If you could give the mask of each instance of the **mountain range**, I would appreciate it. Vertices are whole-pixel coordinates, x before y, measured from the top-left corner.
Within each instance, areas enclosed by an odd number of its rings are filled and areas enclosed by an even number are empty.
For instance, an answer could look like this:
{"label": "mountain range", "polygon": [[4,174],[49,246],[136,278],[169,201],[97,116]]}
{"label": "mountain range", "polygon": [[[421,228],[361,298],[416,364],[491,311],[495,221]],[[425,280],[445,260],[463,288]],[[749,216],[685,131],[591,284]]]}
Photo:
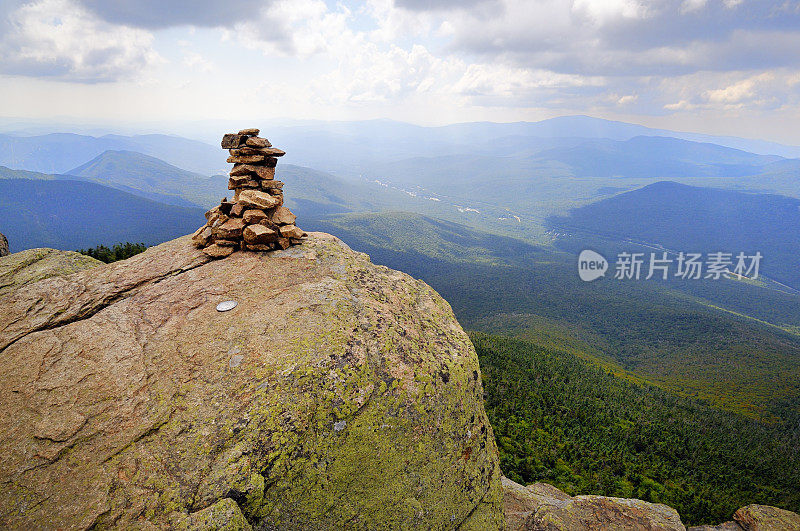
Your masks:
{"label": "mountain range", "polygon": [[69,178],[77,178],[94,182],[167,203],[182,206],[198,206],[210,208],[227,192],[227,180],[225,176],[208,177],[181,169],[157,158],[132,151],[106,151],[93,159],[66,172]]}
{"label": "mountain range", "polygon": [[[585,116],[565,116],[534,122],[499,123],[476,122],[434,127],[426,127],[388,120],[345,122],[299,121],[269,123],[270,139],[287,150],[288,161],[335,173],[344,168],[361,166],[370,163],[452,154],[530,155],[548,148],[573,146],[592,139],[626,141],[638,136],[666,137],[733,148],[758,154],[794,158],[800,157],[800,147],[758,140],[672,131]],[[94,136],[65,133],[38,134],[42,127],[29,128],[17,123],[12,131],[0,135],[0,165],[51,173],[62,173],[108,150],[125,150],[142,152],[194,172],[209,175],[224,168],[214,150],[220,130],[232,129],[236,126],[220,121],[173,126],[189,137],[203,140],[191,140],[173,135],[149,134],[126,136],[111,134]]]}
{"label": "mountain range", "polygon": [[[353,122],[300,122],[270,126],[270,139],[288,152],[282,164],[305,166],[360,186],[358,194],[387,209],[412,211],[493,232],[526,239],[539,243],[546,242],[545,219],[611,194],[667,179],[693,185],[765,192],[800,197],[800,160],[782,157],[800,155],[800,149],[741,139],[721,138],[650,129],[637,125],[578,116],[557,118],[533,123],[475,123],[436,127],[424,127],[387,121]],[[142,194],[176,195],[171,186],[130,183],[136,172],[156,161],[137,160],[133,152],[156,158],[177,168],[152,170],[157,173],[174,175],[173,180],[185,179],[184,170],[206,177],[223,173],[225,164],[218,148],[211,144],[168,135],[91,136],[60,133],[34,136],[0,135],[0,166],[52,174],[68,174]],[[184,200],[207,208],[225,191],[224,178],[205,183],[198,178],[192,191],[177,196],[170,201],[182,205]],[[193,128],[201,137],[202,127]],[[335,196],[345,188],[338,185]]]}
{"label": "mountain range", "polygon": [[190,139],[168,135],[155,134],[134,136],[108,135],[97,137],[67,133],[51,133],[51,134],[31,136],[2,134],[0,138],[0,165],[13,168],[52,174],[63,174],[76,167],[85,163],[107,151],[132,151],[155,157],[190,171],[210,175],[225,168],[224,160],[220,160],[219,153],[213,146]]}
{"label": "mountain range", "polygon": [[138,242],[151,245],[192,232],[204,223],[204,209],[169,205],[89,182],[61,180],[0,179],[0,215],[2,232],[8,237],[11,251],[15,252],[30,248],[44,247],[67,250],[87,249],[101,244],[110,245],[120,242]]}

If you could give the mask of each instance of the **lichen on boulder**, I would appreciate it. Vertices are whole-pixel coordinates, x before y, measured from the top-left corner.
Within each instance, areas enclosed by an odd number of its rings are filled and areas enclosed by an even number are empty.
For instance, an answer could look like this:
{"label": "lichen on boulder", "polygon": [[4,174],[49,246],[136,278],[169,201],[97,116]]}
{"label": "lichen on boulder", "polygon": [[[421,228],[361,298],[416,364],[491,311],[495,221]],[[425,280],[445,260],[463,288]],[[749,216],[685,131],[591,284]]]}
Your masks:
{"label": "lichen on boulder", "polygon": [[[653,531],[686,531],[685,527],[675,509],[662,504],[652,503],[643,500],[590,495],[570,496],[552,485],[545,483],[535,483],[524,486],[502,476],[504,511],[507,531],[581,531],[585,530],[632,531],[646,530]],[[711,524],[689,527],[688,531],[790,531],[800,530],[800,515],[784,509],[761,505],[749,505],[736,510],[732,520],[715,525]]]}
{"label": "lichen on boulder", "polygon": [[[332,236],[316,233],[302,246],[269,253],[238,253],[216,262],[193,247],[188,237],[162,244],[130,259],[66,276],[42,280],[0,297],[7,311],[0,315],[0,399],[5,403],[0,421],[0,528],[95,528],[165,527],[202,528],[205,521],[221,528],[365,528],[496,529],[504,526],[497,450],[483,407],[478,357],[447,303],[423,282],[373,263]],[[239,302],[235,309],[222,313],[214,308],[223,299]]]}
{"label": "lichen on boulder", "polygon": [[102,262],[91,257],[73,251],[60,251],[44,248],[34,248],[0,257],[0,296],[27,285],[46,278],[68,275],[88,268],[100,266]]}
{"label": "lichen on boulder", "polygon": [[733,517],[734,521],[740,525],[742,529],[749,531],[793,531],[800,530],[800,515],[790,511],[770,506],[756,504],[752,504],[740,508],[734,513]]}
{"label": "lichen on boulder", "polygon": [[589,495],[585,495],[572,497],[553,486],[545,483],[535,483],[524,487],[504,477],[502,477],[507,530],[556,531],[605,530],[626,531],[686,531],[676,510],[665,505],[646,502],[641,500]]}

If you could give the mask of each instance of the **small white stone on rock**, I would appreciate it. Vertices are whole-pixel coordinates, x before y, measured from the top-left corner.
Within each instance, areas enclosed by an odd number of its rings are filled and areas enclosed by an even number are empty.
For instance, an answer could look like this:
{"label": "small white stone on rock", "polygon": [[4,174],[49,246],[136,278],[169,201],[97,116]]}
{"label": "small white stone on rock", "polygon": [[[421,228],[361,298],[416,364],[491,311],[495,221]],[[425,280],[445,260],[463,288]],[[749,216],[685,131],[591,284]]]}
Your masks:
{"label": "small white stone on rock", "polygon": [[224,301],[220,303],[216,306],[216,310],[220,312],[223,312],[231,310],[239,304],[235,301],[229,300],[231,301]]}

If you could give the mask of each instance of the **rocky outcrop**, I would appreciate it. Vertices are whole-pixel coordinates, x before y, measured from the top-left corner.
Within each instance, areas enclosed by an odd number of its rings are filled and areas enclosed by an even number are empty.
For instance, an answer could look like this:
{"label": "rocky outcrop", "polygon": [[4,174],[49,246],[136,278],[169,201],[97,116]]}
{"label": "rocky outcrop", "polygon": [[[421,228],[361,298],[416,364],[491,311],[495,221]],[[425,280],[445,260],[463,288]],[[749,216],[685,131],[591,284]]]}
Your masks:
{"label": "rocky outcrop", "polygon": [[596,530],[623,530],[638,531],[643,530],[686,531],[676,510],[665,505],[650,503],[634,499],[627,499],[599,496],[578,496],[572,497],[550,485],[542,483],[535,483],[526,487],[503,477],[504,499],[508,530],[563,531]]}
{"label": "rocky outcrop", "polygon": [[770,506],[753,504],[741,508],[736,511],[733,516],[734,520],[746,531],[781,531],[800,530],[800,515],[793,512]]}
{"label": "rocky outcrop", "polygon": [[[496,448],[484,410],[477,356],[446,302],[424,283],[373,263],[332,236],[316,233],[300,246],[266,253],[237,253],[215,262],[184,238],[163,244],[127,260],[30,283],[0,297],[0,434],[0,527],[14,529],[159,528],[198,529],[343,528],[434,528],[495,529],[503,526],[502,495]],[[239,303],[233,310],[218,313],[216,304],[229,299]]]}
{"label": "rocky outcrop", "polygon": [[742,527],[734,521],[730,521],[715,525],[704,525],[689,527],[688,530],[691,531],[742,531]]}
{"label": "rocky outcrop", "polygon": [[0,257],[9,255],[9,244],[7,239],[1,232],[0,235]]}
{"label": "rocky outcrop", "polygon": [[[572,497],[555,487],[545,483],[535,483],[524,487],[502,476],[504,496],[503,502],[507,529],[511,531],[524,530],[530,531],[639,530],[660,530],[669,531],[686,529],[675,510],[665,505],[649,503],[641,500],[596,496],[578,496]],[[718,525],[706,525],[690,527],[688,531],[800,531],[800,515],[775,507],[759,505],[749,505],[736,510],[732,520]]]}
{"label": "rocky outcrop", "polygon": [[23,251],[2,257],[0,261],[0,296],[4,295],[27,285],[46,278],[68,275],[87,268],[102,265],[102,262],[88,256],[76,252],[39,248]]}
{"label": "rocky outcrop", "polygon": [[688,528],[691,531],[713,531],[717,530],[726,531],[795,531],[800,530],[800,515],[793,512],[770,506],[753,504],[738,509],[733,516],[733,521],[726,522],[717,526],[701,526]]}

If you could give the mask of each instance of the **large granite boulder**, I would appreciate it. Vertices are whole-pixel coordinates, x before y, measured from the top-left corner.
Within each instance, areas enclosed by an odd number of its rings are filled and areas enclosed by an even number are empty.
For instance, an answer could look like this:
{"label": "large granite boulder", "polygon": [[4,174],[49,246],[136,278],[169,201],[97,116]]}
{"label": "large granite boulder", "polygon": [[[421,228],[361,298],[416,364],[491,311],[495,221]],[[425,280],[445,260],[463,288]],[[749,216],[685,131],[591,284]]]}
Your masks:
{"label": "large granite boulder", "polygon": [[[504,526],[497,451],[484,410],[477,356],[447,303],[425,284],[401,273],[373,264],[332,236],[314,233],[304,245],[270,253],[239,252],[216,262],[192,246],[188,237],[165,243],[124,261],[28,283],[0,296],[0,434],[0,528],[21,529],[153,528],[216,529],[378,528],[495,529]],[[218,313],[215,306],[226,299],[239,302],[233,310]]]}
{"label": "large granite boulder", "polygon": [[588,495],[572,497],[550,485],[542,483],[535,483],[526,487],[503,477],[504,500],[507,522],[507,527],[510,531],[521,530],[546,531],[579,531],[583,530],[634,531],[686,531],[676,510],[665,505],[651,503],[640,500]]}
{"label": "large granite boulder", "polygon": [[[674,531],[686,529],[675,510],[665,505],[646,502],[641,500],[596,496],[570,496],[552,485],[544,483],[536,483],[524,486],[502,476],[503,501],[507,530],[512,531],[522,530],[537,531],[655,530]],[[800,531],[800,515],[790,511],[763,505],[749,505],[736,510],[731,521],[715,525],[691,526],[688,531]]]}
{"label": "large granite boulder", "polygon": [[9,244],[7,239],[1,232],[0,235],[0,257],[9,255]]}
{"label": "large granite boulder", "polygon": [[716,525],[705,525],[690,527],[688,531],[800,531],[800,515],[790,511],[770,506],[753,504],[738,509],[733,516],[733,520]]}
{"label": "large granite boulder", "polygon": [[734,513],[733,518],[745,531],[795,531],[800,530],[800,515],[790,511],[770,506],[753,504],[740,508]]}

